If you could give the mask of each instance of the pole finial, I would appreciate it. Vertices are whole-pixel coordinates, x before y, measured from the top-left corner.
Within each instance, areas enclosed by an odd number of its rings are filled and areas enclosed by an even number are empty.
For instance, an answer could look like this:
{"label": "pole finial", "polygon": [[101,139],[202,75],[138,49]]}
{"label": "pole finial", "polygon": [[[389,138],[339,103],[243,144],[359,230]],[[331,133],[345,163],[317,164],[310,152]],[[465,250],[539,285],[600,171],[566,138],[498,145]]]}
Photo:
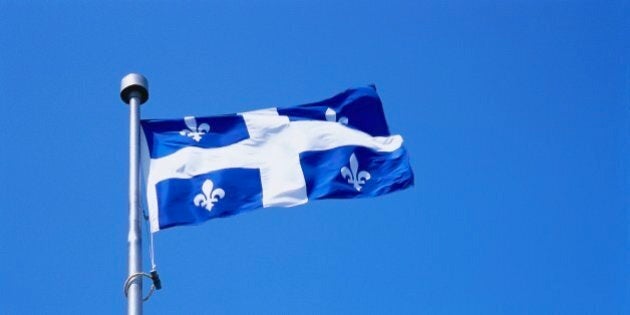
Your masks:
{"label": "pole finial", "polygon": [[146,78],[140,74],[136,73],[130,73],[121,79],[121,85],[120,94],[121,98],[125,103],[129,104],[133,92],[139,93],[140,97],[139,103],[142,104],[146,102],[149,97],[148,86],[148,82]]}

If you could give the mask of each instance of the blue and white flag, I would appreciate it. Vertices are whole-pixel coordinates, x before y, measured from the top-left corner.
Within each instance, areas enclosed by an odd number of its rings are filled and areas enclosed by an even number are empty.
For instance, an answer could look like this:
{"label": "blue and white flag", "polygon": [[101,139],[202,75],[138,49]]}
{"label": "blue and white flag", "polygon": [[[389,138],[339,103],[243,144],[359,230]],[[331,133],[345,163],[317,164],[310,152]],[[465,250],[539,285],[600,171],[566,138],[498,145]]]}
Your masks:
{"label": "blue and white flag", "polygon": [[381,102],[373,86],[348,90],[321,102],[286,108],[272,108],[229,115],[208,117],[188,117],[172,120],[141,120],[141,162],[146,200],[149,211],[152,232],[175,226],[195,224],[214,218],[228,216],[258,208],[298,206],[314,199],[372,197],[413,186],[413,175],[401,136],[390,134],[384,115]]}

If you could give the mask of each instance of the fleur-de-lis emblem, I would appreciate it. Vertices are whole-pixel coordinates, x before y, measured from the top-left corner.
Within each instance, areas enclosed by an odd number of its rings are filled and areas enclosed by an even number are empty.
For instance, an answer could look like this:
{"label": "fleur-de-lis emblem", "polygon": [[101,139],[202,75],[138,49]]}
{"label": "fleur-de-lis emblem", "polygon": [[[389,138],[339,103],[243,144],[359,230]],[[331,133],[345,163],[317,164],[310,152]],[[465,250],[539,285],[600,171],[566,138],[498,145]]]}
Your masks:
{"label": "fleur-de-lis emblem", "polygon": [[187,116],[183,118],[188,129],[183,129],[185,130],[180,131],[180,135],[190,137],[197,142],[199,142],[204,134],[210,131],[210,127],[207,123],[203,123],[198,126],[196,120],[194,116]]}
{"label": "fleur-de-lis emblem", "polygon": [[359,166],[358,161],[354,153],[352,153],[349,160],[349,164],[350,168],[345,166],[341,168],[341,174],[344,179],[347,179],[349,184],[353,184],[354,188],[358,191],[361,191],[362,187],[365,183],[365,182],[371,178],[371,174],[366,171],[358,171]]}
{"label": "fleur-de-lis emblem", "polygon": [[331,108],[328,108],[325,113],[326,120],[335,122],[336,121],[340,123],[340,124],[347,125],[349,121],[348,122],[348,118],[344,116],[340,117],[338,121],[337,120],[337,115],[336,111]]}
{"label": "fleur-de-lis emblem", "polygon": [[213,207],[213,205],[225,196],[225,193],[223,189],[219,188],[214,189],[214,183],[208,179],[203,182],[202,189],[202,193],[196,195],[193,201],[197,207],[204,207],[206,210],[211,211]]}

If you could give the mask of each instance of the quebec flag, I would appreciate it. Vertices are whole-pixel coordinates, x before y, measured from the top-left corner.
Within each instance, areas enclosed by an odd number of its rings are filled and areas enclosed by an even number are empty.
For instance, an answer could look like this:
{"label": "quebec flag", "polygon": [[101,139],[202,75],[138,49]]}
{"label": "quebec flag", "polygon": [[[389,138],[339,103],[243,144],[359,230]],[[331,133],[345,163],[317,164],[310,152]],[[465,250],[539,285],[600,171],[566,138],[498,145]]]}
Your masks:
{"label": "quebec flag", "polygon": [[414,177],[401,136],[390,134],[379,98],[373,85],[349,90],[324,101],[287,108],[272,108],[229,115],[206,117],[188,117],[172,120],[141,120],[141,163],[145,200],[149,211],[151,231],[156,232],[173,226],[197,224],[213,218],[224,217],[259,208],[297,206],[315,199],[372,197],[403,189],[413,185]]}

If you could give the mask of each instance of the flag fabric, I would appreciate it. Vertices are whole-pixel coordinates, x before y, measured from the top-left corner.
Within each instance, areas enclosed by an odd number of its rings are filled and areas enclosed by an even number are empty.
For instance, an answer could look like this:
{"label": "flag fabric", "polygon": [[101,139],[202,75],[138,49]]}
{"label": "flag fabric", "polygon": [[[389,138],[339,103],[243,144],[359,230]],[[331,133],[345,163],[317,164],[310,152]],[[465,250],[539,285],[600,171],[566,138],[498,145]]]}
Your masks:
{"label": "flag fabric", "polygon": [[197,224],[213,218],[223,217],[260,208],[297,206],[316,199],[373,197],[413,186],[414,178],[401,135],[390,135],[381,102],[373,85],[349,90],[324,101],[285,108],[272,108],[228,115],[207,117],[186,117],[180,120],[141,120],[141,166],[143,174],[144,201],[149,211],[151,231],[156,232],[173,226]]}

